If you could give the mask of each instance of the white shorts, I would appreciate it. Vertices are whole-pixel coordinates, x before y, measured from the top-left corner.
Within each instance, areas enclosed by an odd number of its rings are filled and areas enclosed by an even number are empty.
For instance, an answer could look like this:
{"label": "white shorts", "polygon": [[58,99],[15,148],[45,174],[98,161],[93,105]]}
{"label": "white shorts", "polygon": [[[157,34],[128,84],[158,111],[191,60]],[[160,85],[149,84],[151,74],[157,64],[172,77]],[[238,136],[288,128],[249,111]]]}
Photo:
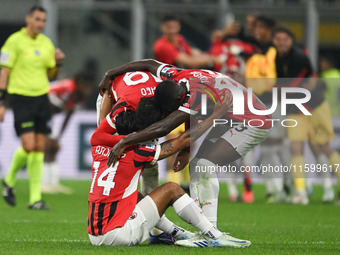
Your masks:
{"label": "white shorts", "polygon": [[[277,139],[284,139],[287,137],[286,132],[286,128],[278,123],[276,122],[271,129],[270,134],[269,132],[268,138]],[[280,120],[280,123],[283,119],[283,117],[281,114],[281,107],[282,106],[278,105],[276,110],[270,115],[272,115],[272,119]],[[269,105],[268,108],[270,107]]]}
{"label": "white shorts", "polygon": [[[219,137],[213,137],[209,138],[209,133],[207,139],[215,143],[219,138],[223,139],[233,146],[234,149],[243,157],[253,148],[265,140],[268,136],[270,129],[263,129],[247,126],[236,125],[232,127],[225,132]],[[210,131],[214,133],[214,128]]]}
{"label": "white shorts", "polygon": [[116,245],[129,246],[135,245],[145,242],[149,237],[149,233],[153,227],[155,227],[158,222],[160,218],[157,207],[153,200],[148,196],[146,196],[137,204],[133,212],[123,227],[112,230],[103,235],[96,236],[88,234],[92,245],[99,245],[118,246]]}

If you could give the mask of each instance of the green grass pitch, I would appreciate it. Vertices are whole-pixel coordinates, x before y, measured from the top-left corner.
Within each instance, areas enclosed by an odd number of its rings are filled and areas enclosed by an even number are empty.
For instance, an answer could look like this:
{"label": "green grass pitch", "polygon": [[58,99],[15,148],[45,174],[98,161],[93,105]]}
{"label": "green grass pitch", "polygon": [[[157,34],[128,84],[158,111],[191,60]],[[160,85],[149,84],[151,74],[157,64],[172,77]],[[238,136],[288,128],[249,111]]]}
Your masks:
{"label": "green grass pitch", "polygon": [[[27,209],[28,193],[28,182],[24,180],[19,180],[16,187],[17,201],[17,206],[13,208],[7,206],[1,197],[0,204],[0,254],[51,254],[132,254],[143,255],[160,254],[164,255],[181,253],[186,254],[316,254],[331,254],[340,253],[340,207],[333,204],[325,205],[320,202],[322,193],[321,187],[315,186],[315,194],[309,206],[302,206],[283,204],[265,204],[263,185],[255,185],[256,202],[252,204],[230,203],[227,196],[226,187],[221,183],[219,203],[218,227],[236,237],[247,239],[252,242],[252,246],[244,249],[223,248],[188,248],[172,246],[156,246],[141,245],[133,247],[91,247],[86,231],[87,225],[87,193],[90,185],[90,181],[63,181],[64,184],[74,189],[74,195],[44,195],[45,202],[52,207],[52,211],[31,211]],[[179,225],[194,231],[194,228],[183,222],[176,216],[172,208],[167,210],[167,217]]]}

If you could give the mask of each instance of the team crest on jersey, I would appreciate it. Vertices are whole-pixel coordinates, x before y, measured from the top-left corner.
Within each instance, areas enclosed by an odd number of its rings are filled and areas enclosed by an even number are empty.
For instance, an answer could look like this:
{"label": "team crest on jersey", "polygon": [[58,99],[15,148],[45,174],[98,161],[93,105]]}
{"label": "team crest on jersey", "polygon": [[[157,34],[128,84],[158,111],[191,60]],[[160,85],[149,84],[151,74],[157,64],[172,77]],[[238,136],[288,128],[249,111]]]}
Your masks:
{"label": "team crest on jersey", "polygon": [[155,149],[156,146],[151,144],[145,146],[147,147],[145,148],[150,149]]}
{"label": "team crest on jersey", "polygon": [[132,212],[132,213],[129,218],[128,220],[132,220],[136,218],[138,214],[136,212]]}
{"label": "team crest on jersey", "polygon": [[40,55],[40,51],[39,50],[35,50],[35,55],[38,56]]}

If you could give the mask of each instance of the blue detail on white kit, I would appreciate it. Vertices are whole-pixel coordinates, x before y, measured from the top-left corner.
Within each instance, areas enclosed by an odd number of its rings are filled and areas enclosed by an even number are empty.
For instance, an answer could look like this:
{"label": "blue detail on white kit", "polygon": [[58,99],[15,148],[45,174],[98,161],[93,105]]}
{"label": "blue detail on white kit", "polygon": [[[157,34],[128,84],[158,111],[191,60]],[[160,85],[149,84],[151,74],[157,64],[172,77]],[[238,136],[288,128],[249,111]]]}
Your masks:
{"label": "blue detail on white kit", "polygon": [[148,149],[155,149],[156,145],[149,144],[149,145],[144,146]]}

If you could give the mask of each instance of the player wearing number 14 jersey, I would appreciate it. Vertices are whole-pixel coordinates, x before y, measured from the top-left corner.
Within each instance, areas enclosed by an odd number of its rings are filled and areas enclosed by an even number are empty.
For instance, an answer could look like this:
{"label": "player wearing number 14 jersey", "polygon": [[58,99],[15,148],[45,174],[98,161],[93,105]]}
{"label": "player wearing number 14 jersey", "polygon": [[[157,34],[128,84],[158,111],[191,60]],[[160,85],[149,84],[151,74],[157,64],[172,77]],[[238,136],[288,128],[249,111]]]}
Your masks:
{"label": "player wearing number 14 jersey", "polygon": [[[178,138],[159,145],[138,145],[127,148],[116,164],[110,168],[105,167],[111,146],[118,140],[115,135],[104,144],[95,137],[91,137],[92,152],[93,156],[92,181],[89,193],[89,206],[88,231],[90,240],[93,245],[135,245],[144,242],[149,235],[149,231],[155,226],[163,231],[176,237],[178,245],[193,247],[247,247],[251,244],[249,241],[237,239],[221,232],[205,217],[201,210],[189,196],[176,183],[168,183],[161,186],[156,189],[137,203],[139,177],[146,163],[152,163],[169,156],[188,146],[191,140],[199,137],[212,125],[213,119],[221,116],[231,105],[231,97],[226,96],[221,107],[216,107],[213,114],[205,120],[195,129],[190,132],[186,132]],[[200,230],[202,234],[197,236],[173,224],[163,214],[171,204],[178,216]],[[128,110],[121,113],[116,117],[116,127],[119,134],[126,134],[130,131],[134,131],[133,122],[138,116],[134,116],[133,112]],[[150,124],[161,116],[160,111],[155,109],[151,116],[147,115],[145,125]]]}

